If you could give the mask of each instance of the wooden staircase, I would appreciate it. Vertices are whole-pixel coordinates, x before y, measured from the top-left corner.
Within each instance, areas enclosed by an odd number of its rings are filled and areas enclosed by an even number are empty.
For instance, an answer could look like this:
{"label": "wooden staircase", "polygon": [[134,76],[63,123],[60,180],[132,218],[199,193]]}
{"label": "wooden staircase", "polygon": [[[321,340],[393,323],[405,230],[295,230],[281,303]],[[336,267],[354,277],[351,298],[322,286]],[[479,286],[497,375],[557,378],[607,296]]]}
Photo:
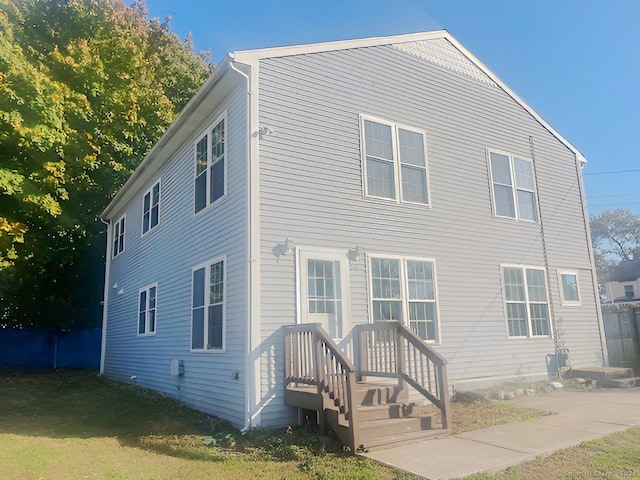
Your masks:
{"label": "wooden staircase", "polygon": [[635,376],[633,369],[625,367],[589,367],[585,368],[576,368],[569,371],[571,378],[588,378],[597,382],[597,386],[608,388],[630,388],[640,386],[640,377]]}
{"label": "wooden staircase", "polygon": [[[285,404],[318,412],[319,423],[323,429],[331,428],[342,442],[356,452],[369,451],[417,441],[425,438],[447,434],[450,421],[449,399],[446,378],[445,360],[407,328],[396,322],[382,322],[372,325],[362,325],[354,329],[354,336],[358,341],[357,368],[335,344],[318,323],[287,327],[285,338]],[[370,377],[377,377],[374,383]]]}

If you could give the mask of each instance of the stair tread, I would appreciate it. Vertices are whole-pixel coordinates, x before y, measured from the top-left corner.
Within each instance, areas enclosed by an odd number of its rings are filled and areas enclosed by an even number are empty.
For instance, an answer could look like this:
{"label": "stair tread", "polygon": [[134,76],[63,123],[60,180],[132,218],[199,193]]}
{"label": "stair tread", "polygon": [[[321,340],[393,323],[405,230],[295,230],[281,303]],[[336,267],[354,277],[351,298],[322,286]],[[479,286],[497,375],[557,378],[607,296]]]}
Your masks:
{"label": "stair tread", "polygon": [[401,422],[406,423],[414,423],[420,420],[420,417],[399,417],[397,418],[380,419],[361,421],[360,424],[361,429],[367,429],[372,428],[383,427],[386,425],[396,425]]}
{"label": "stair tread", "polygon": [[369,451],[374,449],[379,450],[389,448],[393,448],[400,445],[410,443],[414,443],[417,441],[435,437],[446,436],[450,433],[448,429],[436,428],[438,429],[423,430],[385,435],[381,435],[368,439],[364,438],[363,445],[365,450]]}

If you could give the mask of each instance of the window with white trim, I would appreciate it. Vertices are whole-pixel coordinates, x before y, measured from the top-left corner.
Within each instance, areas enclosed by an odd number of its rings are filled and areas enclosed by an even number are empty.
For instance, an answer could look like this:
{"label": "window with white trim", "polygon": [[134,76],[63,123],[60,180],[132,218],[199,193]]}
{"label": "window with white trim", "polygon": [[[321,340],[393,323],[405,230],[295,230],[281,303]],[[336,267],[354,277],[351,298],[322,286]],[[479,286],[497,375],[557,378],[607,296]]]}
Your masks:
{"label": "window with white trim", "polygon": [[364,158],[365,195],[371,197],[382,198],[411,203],[428,204],[429,200],[426,147],[425,133],[413,128],[401,126],[388,122],[362,117],[362,147]]}
{"label": "window with white trim", "polygon": [[157,284],[153,284],[139,290],[138,323],[138,335],[154,335],[156,331],[157,292]]}
{"label": "window with white trim", "polygon": [[558,270],[562,306],[563,305],[580,305],[580,299],[578,279],[578,275],[577,271],[566,271]]}
{"label": "window with white trim", "polygon": [[508,326],[508,337],[550,337],[550,323],[545,269],[537,267],[520,267],[502,266],[505,308]]}
{"label": "window with white trim", "polygon": [[160,193],[160,182],[159,180],[143,195],[142,222],[142,234],[145,234],[157,226],[159,223]]}
{"label": "window with white trim", "polygon": [[118,255],[124,251],[125,245],[125,221],[126,215],[123,215],[119,220],[115,222],[113,230],[112,258],[114,258]]}
{"label": "window with white trim", "polygon": [[225,175],[225,115],[201,137],[196,141],[195,150],[195,164],[196,162],[194,185],[194,209],[196,213],[217,201],[225,195],[226,184]]}
{"label": "window with white trim", "polygon": [[624,291],[626,300],[627,299],[631,299],[635,298],[634,285],[630,284],[626,285],[624,285]]}
{"label": "window with white trim", "polygon": [[489,151],[490,168],[494,216],[533,222],[538,222],[537,201],[533,165],[530,160],[519,158],[509,154]]}
{"label": "window with white trim", "polygon": [[438,313],[436,295],[435,264],[433,260],[393,257],[370,257],[369,272],[371,289],[373,321],[384,321],[393,320],[407,324],[418,336],[427,341],[438,341]]}
{"label": "window with white trim", "polygon": [[225,261],[220,259],[194,269],[192,275],[192,328],[191,349],[201,351],[223,351],[225,347],[225,274]]}

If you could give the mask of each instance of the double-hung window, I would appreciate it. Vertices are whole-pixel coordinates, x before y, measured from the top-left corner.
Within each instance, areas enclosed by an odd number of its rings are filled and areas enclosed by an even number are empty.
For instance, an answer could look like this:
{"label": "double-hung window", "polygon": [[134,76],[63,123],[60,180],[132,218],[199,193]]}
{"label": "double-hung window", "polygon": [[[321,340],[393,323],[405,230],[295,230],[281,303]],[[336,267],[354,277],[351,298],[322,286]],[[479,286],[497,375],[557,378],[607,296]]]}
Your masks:
{"label": "double-hung window", "polygon": [[550,323],[545,269],[538,267],[503,266],[502,269],[505,305],[509,337],[550,337]]}
{"label": "double-hung window", "polygon": [[225,259],[218,259],[195,268],[192,273],[192,326],[191,349],[198,351],[225,351],[225,278]]}
{"label": "double-hung window", "polygon": [[196,141],[195,150],[195,170],[194,191],[194,209],[196,213],[219,200],[225,195],[226,182],[225,177],[225,126],[226,116],[224,115]]}
{"label": "double-hung window", "polygon": [[429,204],[429,198],[426,147],[425,133],[417,129],[397,125],[393,123],[362,117],[362,147],[364,159],[364,166],[365,192],[366,196],[420,204]]}
{"label": "double-hung window", "polygon": [[534,176],[533,164],[530,160],[519,158],[509,154],[490,151],[490,170],[494,212],[495,216],[534,222],[538,221],[537,201]]}
{"label": "double-hung window", "polygon": [[126,215],[123,215],[119,220],[115,222],[113,229],[112,257],[113,259],[118,255],[124,251],[125,245],[125,221]]}
{"label": "double-hung window", "polygon": [[157,298],[157,283],[143,288],[139,292],[138,325],[138,335],[154,335],[156,331],[156,320]]}
{"label": "double-hung window", "polygon": [[561,300],[561,305],[580,305],[580,299],[578,279],[578,275],[577,271],[560,271],[558,273],[560,286]]}
{"label": "double-hung window", "polygon": [[159,223],[160,193],[160,181],[158,181],[147,191],[143,197],[142,222],[142,234],[145,234],[157,226]]}
{"label": "double-hung window", "polygon": [[438,318],[436,296],[435,264],[433,260],[391,257],[374,257],[370,257],[370,277],[373,321],[398,321],[406,324],[421,338],[428,341],[438,341]]}

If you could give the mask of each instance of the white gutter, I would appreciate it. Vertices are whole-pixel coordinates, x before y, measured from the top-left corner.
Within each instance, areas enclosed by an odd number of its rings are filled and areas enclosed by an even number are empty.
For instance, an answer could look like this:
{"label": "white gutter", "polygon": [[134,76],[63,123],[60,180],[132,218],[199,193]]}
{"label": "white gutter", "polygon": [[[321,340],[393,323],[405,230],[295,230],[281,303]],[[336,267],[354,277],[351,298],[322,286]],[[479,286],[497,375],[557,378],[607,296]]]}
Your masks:
{"label": "white gutter", "polygon": [[101,218],[101,220],[107,227],[105,258],[106,263],[105,270],[104,292],[103,297],[103,310],[102,329],[101,342],[100,375],[104,374],[106,347],[106,342],[108,310],[110,275],[110,262],[111,258],[110,251],[110,242],[112,231],[111,221],[107,222]]}
{"label": "white gutter", "polygon": [[[254,226],[256,220],[252,212],[255,199],[253,184],[256,178],[253,173],[254,158],[256,149],[253,144],[257,139],[252,133],[258,129],[252,128],[254,111],[253,107],[254,93],[250,76],[236,67],[234,53],[229,53],[229,67],[244,78],[247,86],[246,109],[247,152],[246,167],[246,207],[247,229],[247,309],[245,367],[245,418],[243,431],[252,427],[256,413],[254,409],[257,403],[257,393],[260,387],[256,383],[259,379],[256,364],[260,358],[254,358],[254,344],[259,341],[259,336],[253,330],[258,328],[253,316],[258,314],[253,302],[258,290],[254,284],[259,281],[258,264],[258,244],[254,237],[257,232]],[[250,70],[253,76],[253,69]]]}

